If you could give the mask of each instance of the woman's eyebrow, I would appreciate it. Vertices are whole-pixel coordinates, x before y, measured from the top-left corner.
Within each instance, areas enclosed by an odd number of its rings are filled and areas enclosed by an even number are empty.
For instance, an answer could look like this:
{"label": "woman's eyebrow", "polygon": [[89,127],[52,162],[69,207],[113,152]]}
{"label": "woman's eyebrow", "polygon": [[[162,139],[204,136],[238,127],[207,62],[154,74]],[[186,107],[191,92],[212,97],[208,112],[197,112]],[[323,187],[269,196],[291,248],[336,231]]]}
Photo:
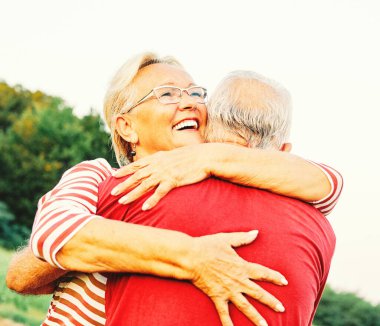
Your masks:
{"label": "woman's eyebrow", "polygon": [[[172,86],[180,87],[175,84],[177,83],[171,82],[166,82],[159,85],[160,86],[167,86],[165,85]],[[192,82],[190,83],[189,83],[187,87],[197,86],[198,85]]]}

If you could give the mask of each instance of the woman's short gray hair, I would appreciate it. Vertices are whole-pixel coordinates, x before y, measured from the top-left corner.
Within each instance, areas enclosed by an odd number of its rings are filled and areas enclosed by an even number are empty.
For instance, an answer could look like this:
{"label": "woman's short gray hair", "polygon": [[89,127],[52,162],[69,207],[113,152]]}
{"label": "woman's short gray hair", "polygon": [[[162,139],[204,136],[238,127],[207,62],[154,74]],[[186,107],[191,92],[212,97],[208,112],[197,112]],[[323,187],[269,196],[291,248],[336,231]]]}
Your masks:
{"label": "woman's short gray hair", "polygon": [[290,131],[291,115],[292,107],[290,94],[285,88],[275,81],[251,71],[239,71],[230,72],[219,84],[210,99],[208,106],[208,123],[206,131],[206,139],[210,142],[222,142],[226,140],[226,136],[230,134],[236,135],[244,139],[249,147],[270,148],[274,148],[279,149],[288,139]]}
{"label": "woman's short gray hair", "polygon": [[116,129],[115,124],[117,116],[122,113],[132,103],[136,100],[135,78],[140,70],[149,65],[160,63],[183,67],[174,57],[167,56],[162,58],[151,52],[146,52],[134,56],[122,65],[113,78],[110,84],[104,100],[104,117],[111,133],[112,144],[116,155],[116,158],[120,166],[125,165],[131,161],[131,158],[129,154],[131,150],[131,145],[119,135]]}

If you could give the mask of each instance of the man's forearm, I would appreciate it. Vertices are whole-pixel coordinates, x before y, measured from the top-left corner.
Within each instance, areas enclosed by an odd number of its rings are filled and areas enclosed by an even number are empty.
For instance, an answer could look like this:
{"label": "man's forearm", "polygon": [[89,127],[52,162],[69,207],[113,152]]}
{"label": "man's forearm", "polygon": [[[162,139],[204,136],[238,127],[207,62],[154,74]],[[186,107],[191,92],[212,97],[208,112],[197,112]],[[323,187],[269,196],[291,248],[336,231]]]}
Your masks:
{"label": "man's forearm", "polygon": [[55,281],[68,272],[63,270],[56,268],[41,260],[35,257],[30,249],[27,247],[14,255],[9,265],[6,280],[7,286],[11,289],[19,293],[26,294],[42,294],[53,293],[55,286]]}
{"label": "man's forearm", "polygon": [[103,219],[95,219],[87,224],[70,239],[57,254],[57,260],[65,269],[86,272],[126,272],[152,274],[158,276],[180,279],[192,279],[190,252],[194,246],[194,238],[180,232],[162,229]]}
{"label": "man's forearm", "polygon": [[209,159],[213,162],[209,168],[212,175],[236,183],[268,190],[276,193],[301,199],[305,201],[316,201],[321,199],[328,195],[331,189],[329,180],[319,167],[301,158],[286,152],[239,147],[232,145],[211,143],[213,144],[203,144],[205,147],[205,155],[209,155]]}

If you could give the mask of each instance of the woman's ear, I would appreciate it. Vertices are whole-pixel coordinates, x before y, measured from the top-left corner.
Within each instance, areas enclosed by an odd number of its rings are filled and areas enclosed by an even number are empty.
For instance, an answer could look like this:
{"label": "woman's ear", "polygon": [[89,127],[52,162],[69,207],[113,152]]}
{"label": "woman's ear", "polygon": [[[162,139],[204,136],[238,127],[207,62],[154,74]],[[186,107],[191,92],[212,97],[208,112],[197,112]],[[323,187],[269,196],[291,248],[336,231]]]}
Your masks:
{"label": "woman's ear", "polygon": [[115,126],[118,133],[124,140],[130,143],[137,143],[138,141],[138,136],[132,126],[132,122],[131,118],[125,115],[121,115],[116,118],[116,122]]}

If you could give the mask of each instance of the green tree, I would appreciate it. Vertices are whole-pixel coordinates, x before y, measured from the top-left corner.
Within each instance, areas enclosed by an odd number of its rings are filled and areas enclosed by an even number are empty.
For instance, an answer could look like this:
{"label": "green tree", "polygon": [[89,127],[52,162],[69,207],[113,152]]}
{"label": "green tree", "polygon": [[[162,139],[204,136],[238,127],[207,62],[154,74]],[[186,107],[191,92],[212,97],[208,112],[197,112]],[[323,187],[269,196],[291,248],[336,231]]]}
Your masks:
{"label": "green tree", "polygon": [[15,224],[15,217],[8,207],[5,203],[0,201],[0,246],[9,249],[16,249],[27,237],[29,233],[28,229],[26,227]]}
{"label": "green tree", "polygon": [[0,82],[0,130],[4,131],[10,127],[26,109],[34,107],[44,107],[49,106],[50,103],[55,100],[55,98],[45,94],[41,91],[31,92],[28,90],[24,89],[21,85],[17,85],[13,87],[4,82]]}
{"label": "green tree", "polygon": [[12,88],[1,83],[0,88],[0,169],[0,199],[7,204],[14,217],[14,222],[22,226],[31,227],[39,198],[56,184],[63,172],[80,161],[102,157],[115,165],[109,141],[109,137],[98,114],[92,111],[87,115],[81,118],[73,114],[73,110],[65,104],[62,99],[49,96],[39,91],[32,93],[19,86]]}
{"label": "green tree", "polygon": [[4,131],[13,123],[22,112],[26,108],[30,105],[31,101],[31,93],[24,89],[20,86],[11,87],[4,82],[0,82],[0,130]]}
{"label": "green tree", "polygon": [[358,297],[356,294],[347,292],[341,292],[341,293],[334,291],[331,287],[327,286],[324,293],[316,314],[313,325],[320,326],[357,326],[361,325],[370,326],[380,326],[380,305],[375,306],[368,302]]}

